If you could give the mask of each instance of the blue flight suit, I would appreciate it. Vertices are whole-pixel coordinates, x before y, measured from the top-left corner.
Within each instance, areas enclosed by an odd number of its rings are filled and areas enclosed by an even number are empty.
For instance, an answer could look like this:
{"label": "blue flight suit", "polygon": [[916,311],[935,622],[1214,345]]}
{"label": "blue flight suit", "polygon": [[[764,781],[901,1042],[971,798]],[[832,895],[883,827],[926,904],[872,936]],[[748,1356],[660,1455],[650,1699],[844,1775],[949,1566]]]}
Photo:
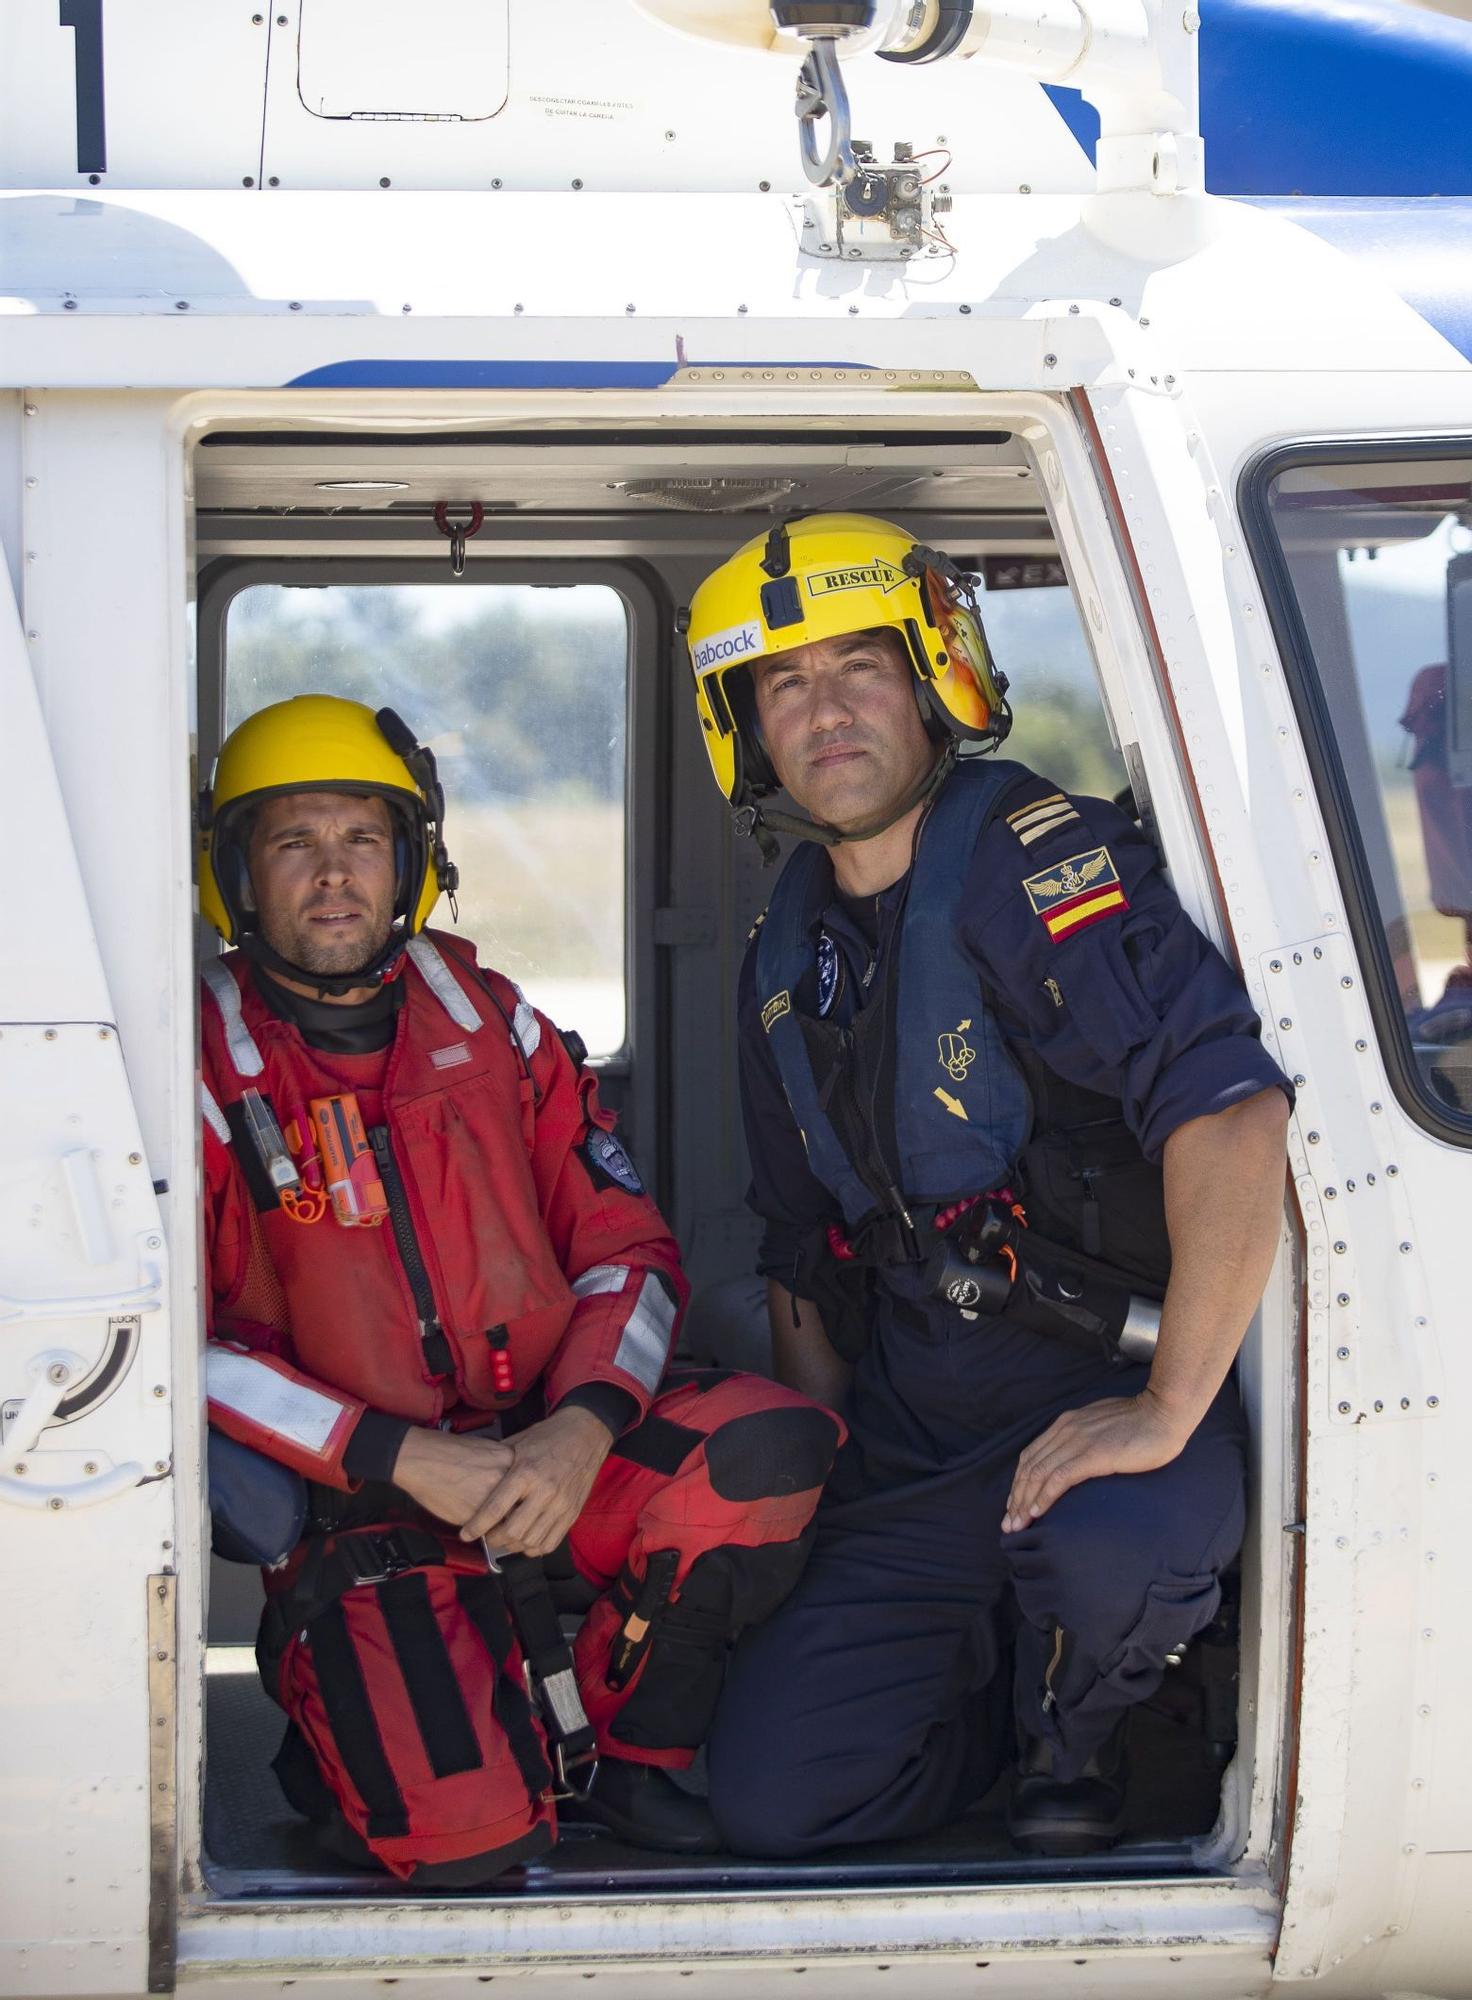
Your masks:
{"label": "blue flight suit", "polygon": [[[1144,1389],[1148,1368],[1121,1368],[1005,1319],[967,1317],[923,1292],[908,1266],[881,1274],[869,1341],[856,1365],[849,1415],[852,1436],[829,1482],[807,1571],[782,1609],[738,1643],[709,1749],[712,1808],[729,1847],[740,1852],[797,1857],[833,1845],[921,1834],[955,1816],[984,1793],[1011,1757],[1013,1727],[1052,1740],[1055,1776],[1075,1778],[1127,1708],[1158,1686],[1167,1654],[1209,1623],[1244,1526],[1244,1429],[1234,1384],[1228,1381],[1178,1459],[1150,1473],[1085,1481],[1022,1531],[1003,1537],[1000,1524],[1019,1452],[1066,1409]],[[1180,909],[1147,836],[1113,804],[1058,793],[1029,776],[1023,799],[1056,801],[1007,817],[1006,799],[978,838],[960,902],[960,943],[1001,1014],[1058,1076],[1115,1101],[1146,1158],[1157,1162],[1170,1133],[1185,1122],[1289,1083],[1260,1043],[1260,1023],[1235,973]],[[743,1100],[753,1177],[749,1200],[764,1222],[762,1273],[788,1283],[813,1228],[842,1219],[836,1197],[812,1173],[761,1019],[753,943],[741,973],[739,1023]],[[883,952],[899,949],[905,880],[863,906],[834,892],[822,912],[821,987],[851,1019],[882,986]],[[1094,914],[1078,896],[1053,920],[1043,891],[1069,856],[1105,848],[1120,889]],[[1002,1667],[1017,1623],[1011,1688]],[[835,945],[847,976],[834,978]]]}

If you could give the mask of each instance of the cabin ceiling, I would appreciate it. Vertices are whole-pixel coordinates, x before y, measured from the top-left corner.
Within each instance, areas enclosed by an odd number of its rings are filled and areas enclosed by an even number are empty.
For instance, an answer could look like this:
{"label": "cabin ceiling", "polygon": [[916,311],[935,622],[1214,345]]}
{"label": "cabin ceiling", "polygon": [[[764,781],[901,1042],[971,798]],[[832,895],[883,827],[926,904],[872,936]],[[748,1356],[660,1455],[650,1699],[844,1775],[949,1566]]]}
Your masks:
{"label": "cabin ceiling", "polygon": [[995,433],[963,442],[882,441],[825,436],[800,443],[693,439],[673,431],[666,438],[588,443],[563,435],[512,442],[465,439],[252,442],[238,437],[209,441],[194,457],[201,558],[224,553],[424,553],[446,546],[432,519],[436,502],[449,502],[459,519],[472,501],[485,509],[485,527],[469,548],[474,557],[545,552],[575,533],[595,552],[612,555],[632,548],[727,549],[744,519],[753,533],[774,515],[797,511],[866,511],[961,533],[1000,551],[1048,550],[1052,539],[1038,486],[1019,440]]}

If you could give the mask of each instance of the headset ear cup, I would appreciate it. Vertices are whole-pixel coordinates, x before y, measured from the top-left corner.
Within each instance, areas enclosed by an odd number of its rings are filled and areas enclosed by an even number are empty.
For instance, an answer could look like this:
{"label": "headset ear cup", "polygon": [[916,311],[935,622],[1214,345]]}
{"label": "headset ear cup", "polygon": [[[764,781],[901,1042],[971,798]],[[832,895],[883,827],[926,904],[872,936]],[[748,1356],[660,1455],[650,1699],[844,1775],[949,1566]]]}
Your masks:
{"label": "headset ear cup", "polygon": [[239,814],[227,808],[216,816],[212,830],[211,861],[219,894],[231,923],[234,935],[230,942],[236,943],[241,935],[254,927],[252,921],[256,909],[248,862],[246,844],[239,839]]}
{"label": "headset ear cup", "polygon": [[759,723],[754,685],[749,670],[725,676],[724,690],[735,728],[736,760],[736,797],[738,802],[748,796],[761,796],[781,788]]}
{"label": "headset ear cup", "polygon": [[949,716],[931,684],[921,681],[917,676],[913,678],[914,693],[925,733],[932,743],[943,745],[955,736]]}

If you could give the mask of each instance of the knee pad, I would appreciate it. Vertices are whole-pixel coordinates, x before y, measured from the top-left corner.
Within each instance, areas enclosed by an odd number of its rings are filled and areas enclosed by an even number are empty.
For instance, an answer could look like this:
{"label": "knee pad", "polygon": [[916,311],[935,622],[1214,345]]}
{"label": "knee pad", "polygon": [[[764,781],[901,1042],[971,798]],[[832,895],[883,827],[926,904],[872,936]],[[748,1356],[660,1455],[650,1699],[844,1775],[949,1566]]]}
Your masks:
{"label": "knee pad", "polygon": [[706,1441],[706,1462],[711,1488],[724,1501],[743,1502],[789,1496],[821,1487],[829,1473],[840,1437],[836,1422],[826,1411],[815,1406],[789,1405],[755,1411],[729,1420],[713,1432]]}

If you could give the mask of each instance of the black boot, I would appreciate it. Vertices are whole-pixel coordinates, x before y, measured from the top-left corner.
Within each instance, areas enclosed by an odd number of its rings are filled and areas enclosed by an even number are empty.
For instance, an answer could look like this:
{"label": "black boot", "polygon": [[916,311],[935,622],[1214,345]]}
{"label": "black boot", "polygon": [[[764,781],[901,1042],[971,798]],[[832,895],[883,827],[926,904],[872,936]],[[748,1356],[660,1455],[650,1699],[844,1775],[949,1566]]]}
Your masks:
{"label": "black boot", "polygon": [[1090,1758],[1078,1778],[1061,1781],[1053,1776],[1054,1746],[1044,1738],[1025,1739],[1007,1808],[1008,1833],[1015,1846],[1030,1854],[1055,1857],[1085,1856],[1113,1844],[1123,1829],[1128,1764],[1126,1751],[1128,1710]]}
{"label": "black boot", "polygon": [[563,1806],[562,1818],[601,1824],[630,1845],[677,1854],[707,1854],[721,1851],[722,1842],[706,1798],[684,1791],[663,1768],[603,1756],[587,1797]]}

